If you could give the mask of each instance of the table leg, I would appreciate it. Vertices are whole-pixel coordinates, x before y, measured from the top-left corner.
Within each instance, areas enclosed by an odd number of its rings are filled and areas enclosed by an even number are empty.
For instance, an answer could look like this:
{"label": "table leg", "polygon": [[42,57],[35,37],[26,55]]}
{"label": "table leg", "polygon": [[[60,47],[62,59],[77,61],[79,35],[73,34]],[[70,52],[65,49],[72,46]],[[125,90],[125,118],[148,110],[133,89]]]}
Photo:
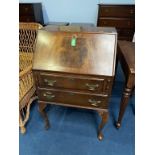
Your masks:
{"label": "table leg", "polygon": [[99,116],[100,115],[102,119],[100,125],[99,124],[98,135],[98,139],[100,140],[104,139],[103,138],[102,130],[108,120],[108,112],[99,112]]}
{"label": "table leg", "polygon": [[50,126],[50,125],[47,114],[46,115],[45,109],[47,105],[48,104],[43,103],[39,103],[39,111],[45,122],[45,129],[47,130]]}
{"label": "table leg", "polygon": [[125,112],[126,108],[128,104],[129,99],[132,91],[133,90],[129,88],[125,88],[123,94],[121,101],[120,109],[119,114],[118,120],[116,124],[116,127],[119,128],[120,128],[122,119]]}

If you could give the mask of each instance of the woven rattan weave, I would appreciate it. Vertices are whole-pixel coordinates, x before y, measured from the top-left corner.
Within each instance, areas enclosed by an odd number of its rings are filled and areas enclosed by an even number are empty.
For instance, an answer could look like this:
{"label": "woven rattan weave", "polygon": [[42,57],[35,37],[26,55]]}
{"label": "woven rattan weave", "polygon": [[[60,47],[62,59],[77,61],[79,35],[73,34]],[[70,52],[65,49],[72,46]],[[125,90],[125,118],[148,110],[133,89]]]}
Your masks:
{"label": "woven rattan weave", "polygon": [[36,99],[37,99],[37,96],[35,96],[35,89],[32,72],[32,67],[33,55],[35,46],[35,42],[37,34],[37,30],[43,27],[40,24],[36,23],[19,23],[19,125],[21,129],[21,133],[25,133],[26,131],[25,125],[29,118],[30,112],[30,106],[32,102]]}

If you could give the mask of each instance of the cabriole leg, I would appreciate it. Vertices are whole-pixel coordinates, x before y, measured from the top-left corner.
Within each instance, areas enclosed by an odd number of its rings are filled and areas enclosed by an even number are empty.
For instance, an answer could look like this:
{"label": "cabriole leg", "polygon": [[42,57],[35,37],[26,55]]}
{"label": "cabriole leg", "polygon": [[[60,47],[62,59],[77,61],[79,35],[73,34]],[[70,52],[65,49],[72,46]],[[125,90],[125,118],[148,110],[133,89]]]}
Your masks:
{"label": "cabriole leg", "polygon": [[45,129],[47,130],[50,126],[50,125],[47,114],[46,115],[45,109],[47,105],[48,104],[43,103],[39,103],[39,111],[45,122]]}
{"label": "cabriole leg", "polygon": [[99,112],[99,116],[100,115],[102,119],[100,125],[99,124],[98,135],[98,139],[101,140],[103,139],[103,135],[102,130],[108,120],[108,112]]}

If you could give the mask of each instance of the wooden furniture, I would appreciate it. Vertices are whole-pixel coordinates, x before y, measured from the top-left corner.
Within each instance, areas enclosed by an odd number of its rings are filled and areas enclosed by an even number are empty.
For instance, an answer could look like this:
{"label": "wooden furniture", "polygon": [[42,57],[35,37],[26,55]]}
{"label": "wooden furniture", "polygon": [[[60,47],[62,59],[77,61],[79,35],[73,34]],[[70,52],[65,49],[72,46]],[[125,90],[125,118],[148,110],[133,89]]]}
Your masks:
{"label": "wooden furniture", "polygon": [[19,26],[19,125],[21,129],[21,133],[25,133],[26,131],[25,125],[29,118],[30,111],[30,107],[31,103],[38,97],[35,94],[35,89],[33,77],[32,72],[32,63],[34,51],[34,47],[37,33],[37,30],[42,27],[40,24],[34,23],[20,23]]}
{"label": "wooden furniture", "polygon": [[42,10],[42,4],[40,3],[20,3],[19,6],[19,22],[36,22],[42,24],[40,25],[44,25],[43,15]]}
{"label": "wooden furniture", "polygon": [[50,25],[63,26],[68,26],[69,24],[69,22],[49,22],[45,25]]}
{"label": "wooden furniture", "polygon": [[100,141],[103,137],[101,130],[107,121],[108,117],[108,102],[111,92],[115,70],[115,66],[117,38],[117,34],[114,28],[103,28],[89,27],[89,28],[74,26],[65,26],[61,27],[55,26],[46,26],[38,32],[36,47],[35,51],[33,67],[37,90],[37,94],[39,99],[39,110],[41,114],[45,120],[45,127],[48,128],[49,126],[49,122],[46,114],[44,110],[47,104],[53,104],[71,107],[90,109],[97,110],[102,118],[101,124],[99,125],[98,136]]}
{"label": "wooden furniture", "polygon": [[94,27],[94,24],[92,23],[70,23],[70,25],[75,26],[81,26],[84,27],[82,26],[88,27],[89,26]]}
{"label": "wooden furniture", "polygon": [[124,91],[122,97],[120,106],[120,110],[118,120],[116,124],[116,125],[118,129],[121,125],[121,122],[126,108],[128,104],[128,101],[133,90],[135,86],[135,43],[127,41],[118,41],[118,60],[119,60],[125,76],[126,80]]}
{"label": "wooden furniture", "polygon": [[118,33],[118,39],[121,40],[125,40],[132,41],[133,36],[135,31],[135,5],[131,5],[109,4],[99,4],[98,7],[98,15],[97,26],[112,26],[116,28]]}

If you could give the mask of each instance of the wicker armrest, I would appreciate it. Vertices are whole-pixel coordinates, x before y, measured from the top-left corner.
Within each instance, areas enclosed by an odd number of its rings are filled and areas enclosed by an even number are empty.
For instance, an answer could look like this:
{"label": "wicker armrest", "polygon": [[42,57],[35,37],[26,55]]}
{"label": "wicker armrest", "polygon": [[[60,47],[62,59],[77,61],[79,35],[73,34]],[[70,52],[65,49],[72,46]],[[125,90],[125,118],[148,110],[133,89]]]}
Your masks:
{"label": "wicker armrest", "polygon": [[29,65],[27,68],[22,71],[20,71],[19,75],[19,79],[20,79],[25,75],[32,71],[32,65]]}

